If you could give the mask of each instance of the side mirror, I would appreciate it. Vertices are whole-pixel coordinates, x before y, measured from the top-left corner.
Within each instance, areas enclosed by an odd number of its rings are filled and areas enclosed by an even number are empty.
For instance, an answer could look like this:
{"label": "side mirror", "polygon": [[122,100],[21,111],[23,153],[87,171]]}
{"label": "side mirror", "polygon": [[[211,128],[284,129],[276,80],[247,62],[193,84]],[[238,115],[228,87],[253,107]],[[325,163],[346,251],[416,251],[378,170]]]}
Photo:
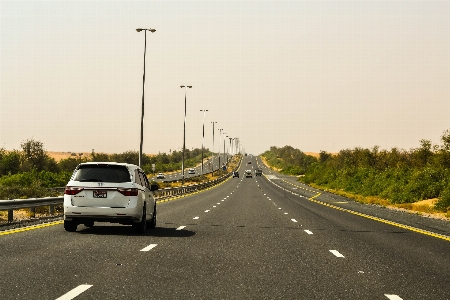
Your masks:
{"label": "side mirror", "polygon": [[152,184],[151,187],[150,191],[151,189],[151,191],[155,191],[159,189],[159,186],[155,184]]}

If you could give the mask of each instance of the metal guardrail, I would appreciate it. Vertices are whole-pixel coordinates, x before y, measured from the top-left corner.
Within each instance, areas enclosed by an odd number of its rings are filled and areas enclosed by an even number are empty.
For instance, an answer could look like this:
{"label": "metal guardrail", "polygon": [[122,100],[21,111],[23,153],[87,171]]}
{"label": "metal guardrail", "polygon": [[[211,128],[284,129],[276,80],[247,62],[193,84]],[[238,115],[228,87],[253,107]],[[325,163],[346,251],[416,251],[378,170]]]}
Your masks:
{"label": "metal guardrail", "polygon": [[[59,197],[54,197],[38,198],[24,199],[0,200],[0,211],[8,210],[8,223],[13,222],[13,211],[19,209],[26,208],[30,208],[30,214],[34,216],[36,207],[49,206],[49,213],[53,216],[55,213],[55,206],[63,204],[64,196]],[[222,182],[231,176],[232,172],[231,172],[217,179],[203,183],[186,186],[171,188],[160,189],[153,192],[156,201],[192,193],[212,187]]]}

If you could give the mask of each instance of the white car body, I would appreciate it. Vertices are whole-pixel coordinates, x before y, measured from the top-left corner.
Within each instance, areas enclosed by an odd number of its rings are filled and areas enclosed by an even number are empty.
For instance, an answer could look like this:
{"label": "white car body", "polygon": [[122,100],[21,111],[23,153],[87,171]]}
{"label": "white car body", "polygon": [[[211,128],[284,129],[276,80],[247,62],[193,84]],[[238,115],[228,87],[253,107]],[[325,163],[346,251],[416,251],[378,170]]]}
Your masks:
{"label": "white car body", "polygon": [[150,227],[156,226],[156,203],[152,191],[157,189],[157,186],[151,186],[145,174],[142,169],[135,165],[131,164],[107,162],[95,162],[93,163],[82,163],[75,170],[71,178],[66,187],[64,197],[64,226],[67,231],[75,231],[78,224],[84,224],[87,226],[93,226],[94,221],[109,222],[133,225],[137,232],[143,233],[147,226],[147,220],[151,220]]}
{"label": "white car body", "polygon": [[190,168],[188,171],[188,174],[195,174],[195,169],[194,168]]}

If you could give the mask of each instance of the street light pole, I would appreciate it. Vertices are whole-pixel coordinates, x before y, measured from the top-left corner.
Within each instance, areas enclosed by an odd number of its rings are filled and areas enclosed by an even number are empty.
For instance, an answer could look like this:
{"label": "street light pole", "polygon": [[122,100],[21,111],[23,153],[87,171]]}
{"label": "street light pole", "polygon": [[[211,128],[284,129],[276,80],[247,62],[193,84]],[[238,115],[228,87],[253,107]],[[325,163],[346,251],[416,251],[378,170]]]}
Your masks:
{"label": "street light pole", "polygon": [[201,173],[203,176],[204,169],[204,165],[203,161],[204,157],[204,142],[205,128],[204,130],[205,126],[204,125],[205,115],[208,110],[206,109],[202,109],[204,110],[199,110],[203,112],[203,129],[202,146],[202,158]]}
{"label": "street light pole", "polygon": [[221,165],[220,164],[220,148],[221,144],[222,132],[223,129],[217,129],[220,131],[219,140],[219,144],[218,159],[218,169],[220,170]]}
{"label": "street light pole", "polygon": [[192,88],[192,86],[180,86],[181,88],[185,88],[185,95],[184,108],[185,106],[184,113],[184,120],[183,139],[183,143],[182,162],[182,185],[184,185],[185,179],[184,165],[185,149],[185,144],[186,120],[186,107],[187,105],[186,100],[187,88]]}
{"label": "street light pole", "polygon": [[225,151],[226,138],[228,138],[228,136],[225,136],[224,141],[224,155],[225,153],[226,152],[226,164],[228,161],[228,153],[229,149],[226,150],[228,151]]}
{"label": "street light pole", "polygon": [[[231,142],[233,138],[229,137],[229,145],[228,152],[230,152],[230,156],[232,156],[231,151],[232,151],[231,146]],[[227,159],[228,161],[228,156]]]}
{"label": "street light pole", "polygon": [[213,139],[212,154],[212,159],[211,166],[212,174],[214,177],[214,124],[218,122],[212,121],[211,124],[212,122],[212,127]]}
{"label": "street light pole", "polygon": [[224,160],[224,164],[226,164],[225,156],[226,150],[225,152],[225,147],[226,133],[223,132],[223,137],[224,145],[223,150]]}
{"label": "street light pole", "polygon": [[141,122],[140,141],[139,160],[139,167],[141,167],[142,161],[143,141],[143,133],[144,113],[144,101],[145,81],[145,67],[146,47],[146,32],[148,31],[152,32],[152,33],[156,31],[155,29],[147,29],[137,28],[136,31],[139,32],[144,31],[145,35],[144,49],[144,62],[143,79],[143,83],[142,102]]}

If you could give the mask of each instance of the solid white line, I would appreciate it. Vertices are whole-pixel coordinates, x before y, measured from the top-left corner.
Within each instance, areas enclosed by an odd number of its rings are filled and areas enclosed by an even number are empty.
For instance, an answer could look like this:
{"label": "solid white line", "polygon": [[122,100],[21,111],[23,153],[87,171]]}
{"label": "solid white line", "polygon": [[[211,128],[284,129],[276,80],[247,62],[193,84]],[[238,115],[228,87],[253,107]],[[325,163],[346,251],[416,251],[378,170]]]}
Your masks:
{"label": "solid white line", "polygon": [[150,245],[140,250],[141,251],[148,251],[157,246],[157,244],[150,244]]}
{"label": "solid white line", "polygon": [[336,250],[328,250],[336,256],[336,257],[345,258],[343,255]]}
{"label": "solid white line", "polygon": [[297,222],[297,220],[295,219],[291,219],[292,222]]}
{"label": "solid white line", "polygon": [[308,230],[304,230],[307,234],[312,235],[313,233],[312,232]]}
{"label": "solid white line", "polygon": [[200,218],[198,216],[193,218],[195,220]]}
{"label": "solid white line", "polygon": [[62,296],[56,299],[57,300],[68,300],[72,299],[76,297],[91,287],[93,286],[91,285],[80,285]]}
{"label": "solid white line", "polygon": [[397,295],[393,295],[385,294],[385,296],[391,300],[403,300],[402,298]]}
{"label": "solid white line", "polygon": [[181,230],[185,228],[187,226],[181,226],[176,229],[177,230]]}

